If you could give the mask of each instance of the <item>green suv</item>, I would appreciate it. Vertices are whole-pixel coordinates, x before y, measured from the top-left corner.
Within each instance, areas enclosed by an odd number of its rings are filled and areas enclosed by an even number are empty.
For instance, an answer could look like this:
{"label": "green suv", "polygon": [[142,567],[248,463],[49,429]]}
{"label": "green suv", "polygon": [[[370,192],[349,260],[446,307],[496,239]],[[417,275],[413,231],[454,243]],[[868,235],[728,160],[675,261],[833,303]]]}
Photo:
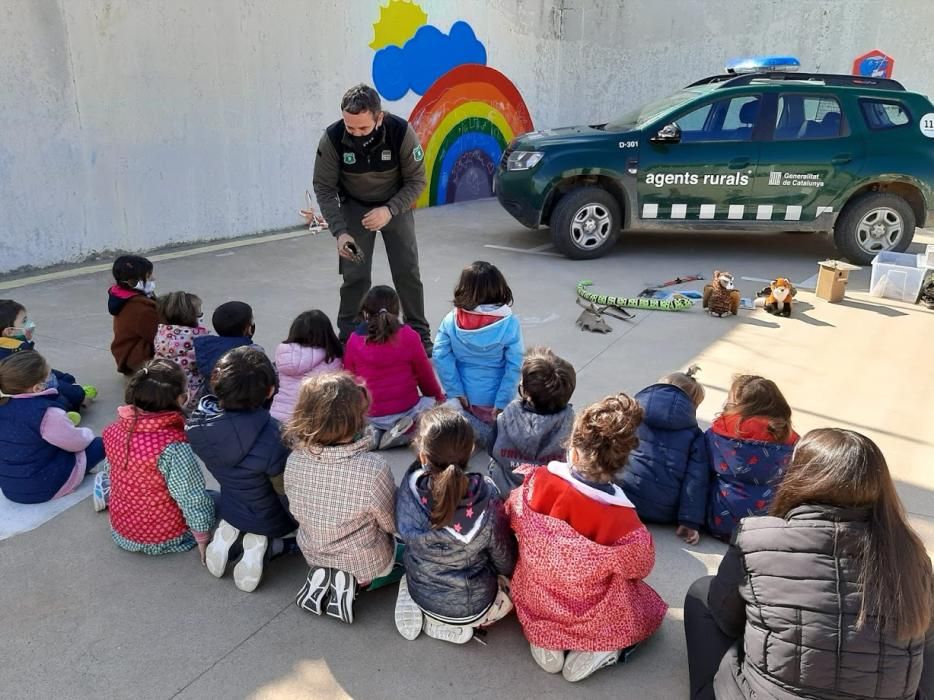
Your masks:
{"label": "green suv", "polygon": [[569,258],[598,258],[612,248],[621,229],[784,231],[833,231],[836,247],[850,260],[864,265],[882,250],[904,251],[910,244],[915,228],[934,218],[934,107],[927,98],[890,79],[839,75],[762,71],[707,77],[672,95],[603,124],[531,132],[515,139],[504,153],[495,176],[494,190],[504,208],[527,227],[550,226],[554,245]]}

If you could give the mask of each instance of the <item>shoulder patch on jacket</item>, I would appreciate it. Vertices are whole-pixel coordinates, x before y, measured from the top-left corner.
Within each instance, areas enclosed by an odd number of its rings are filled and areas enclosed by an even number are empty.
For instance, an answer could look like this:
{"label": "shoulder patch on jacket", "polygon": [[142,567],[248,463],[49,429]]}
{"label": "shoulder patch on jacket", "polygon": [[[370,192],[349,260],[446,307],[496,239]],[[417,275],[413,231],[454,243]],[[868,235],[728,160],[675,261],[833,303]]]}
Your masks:
{"label": "shoulder patch on jacket", "polygon": [[413,150],[412,154],[415,161],[420,163],[424,157],[424,153],[422,147],[418,144]]}

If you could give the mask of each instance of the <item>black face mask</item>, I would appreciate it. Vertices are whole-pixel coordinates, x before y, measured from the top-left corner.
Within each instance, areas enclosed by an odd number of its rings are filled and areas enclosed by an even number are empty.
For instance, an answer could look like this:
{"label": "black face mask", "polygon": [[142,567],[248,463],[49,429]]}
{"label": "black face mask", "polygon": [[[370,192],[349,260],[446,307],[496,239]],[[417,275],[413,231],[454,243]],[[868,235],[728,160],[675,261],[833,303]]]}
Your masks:
{"label": "black face mask", "polygon": [[383,126],[374,127],[373,131],[366,135],[360,136],[350,135],[353,144],[356,149],[363,151],[367,150],[380,140],[383,130]]}

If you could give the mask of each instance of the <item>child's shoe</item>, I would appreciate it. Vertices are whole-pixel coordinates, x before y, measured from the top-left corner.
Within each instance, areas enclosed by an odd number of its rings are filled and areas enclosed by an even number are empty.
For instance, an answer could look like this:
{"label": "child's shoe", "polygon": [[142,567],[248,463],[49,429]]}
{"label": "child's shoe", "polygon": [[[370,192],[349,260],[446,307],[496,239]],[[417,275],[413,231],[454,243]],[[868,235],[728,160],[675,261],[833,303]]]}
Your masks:
{"label": "child's shoe", "polygon": [[564,667],[565,663],[565,652],[562,650],[553,650],[547,649],[530,644],[531,653],[535,661],[542,669],[551,674],[560,673]]}
{"label": "child's shoe", "polygon": [[309,570],[306,581],[296,597],[296,604],[302,609],[317,615],[321,615],[327,600],[334,573],[332,569],[323,567],[316,567]]}
{"label": "child's shoe", "polygon": [[474,632],[473,627],[451,625],[435,620],[426,615],[423,628],[427,635],[433,638],[457,644],[462,644],[466,643],[472,639]]}
{"label": "child's shoe", "polygon": [[109,473],[102,471],[95,474],[93,489],[93,504],[95,512],[102,512],[108,508],[111,486],[109,477]]}
{"label": "child's shoe", "polygon": [[206,565],[210,573],[219,579],[224,576],[229,559],[230,551],[240,535],[240,531],[222,519],[215,530],[214,535],[206,551]]}
{"label": "child's shoe", "polygon": [[249,533],[243,537],[243,554],[234,568],[233,575],[235,584],[238,589],[245,592],[253,592],[259,584],[263,575],[265,554],[268,546],[268,540],[266,536]]}
{"label": "child's shoe", "polygon": [[66,412],[66,415],[71,422],[72,422],[75,427],[79,426],[81,422],[81,417],[79,413],[74,411]]}
{"label": "child's shoe", "polygon": [[397,421],[390,429],[384,432],[380,440],[379,449],[383,450],[407,444],[411,441],[414,425],[414,421],[411,417],[405,416]]}
{"label": "child's shoe", "polygon": [[93,402],[97,399],[98,395],[98,390],[95,386],[91,385],[83,385],[82,388],[85,393],[85,401],[89,403]]}
{"label": "child's shoe", "polygon": [[621,653],[618,649],[613,651],[604,652],[570,651],[567,655],[562,672],[565,679],[571,682],[576,682],[588,677],[601,668],[607,667],[617,663]]}
{"label": "child's shoe", "polygon": [[350,574],[341,570],[336,570],[330,582],[330,595],[326,610],[327,615],[337,618],[346,623],[353,624],[353,603],[357,590],[357,584],[355,578]]}
{"label": "child's shoe", "polygon": [[424,622],[424,614],[411,597],[408,591],[407,580],[404,574],[400,580],[394,615],[396,628],[403,637],[408,640],[414,640],[420,635]]}

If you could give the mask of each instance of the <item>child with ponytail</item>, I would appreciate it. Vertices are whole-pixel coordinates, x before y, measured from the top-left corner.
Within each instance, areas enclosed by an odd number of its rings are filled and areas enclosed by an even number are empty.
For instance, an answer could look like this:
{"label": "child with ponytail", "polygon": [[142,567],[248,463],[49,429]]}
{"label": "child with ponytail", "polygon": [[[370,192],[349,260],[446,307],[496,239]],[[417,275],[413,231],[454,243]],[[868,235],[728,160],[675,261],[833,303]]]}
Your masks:
{"label": "child with ponytail", "polygon": [[77,428],[67,415],[58,390],[49,386],[53,372],[39,352],[18,352],[0,361],[0,490],[8,500],[23,504],[43,503],[72,492],[79,486],[87,473],[103,459],[104,452],[101,438],[95,437],[89,428]]}
{"label": "child with ponytail", "polygon": [[474,447],[474,434],[466,417],[448,408],[436,408],[422,415],[416,441],[418,460],[404,476],[396,497],[396,526],[400,537],[406,545],[403,556],[406,574],[400,582],[395,612],[396,628],[405,639],[414,640],[423,630],[430,637],[460,644],[469,641],[477,629],[490,625],[512,611],[508,582],[516,563],[516,547],[498,490],[489,478],[466,470]]}
{"label": "child with ponytail", "polygon": [[204,477],[185,434],[185,418],[182,409],[188,399],[186,376],[178,365],[168,360],[152,360],[135,372],[128,382],[125,396],[127,405],[118,408],[118,420],[104,430],[103,437],[108,466],[96,476],[94,498],[96,511],[109,508],[113,540],[123,549],[153,555],[190,550],[197,545],[203,564],[215,515],[213,498],[206,492]]}
{"label": "child with ponytail", "polygon": [[415,422],[424,411],[443,401],[445,397],[417,332],[400,322],[400,301],[396,292],[389,286],[374,286],[367,294],[362,304],[360,313],[361,323],[348,341],[344,359],[344,368],[364,381],[372,399],[369,414],[369,423],[376,432],[376,444],[380,450],[410,443],[415,431]]}

